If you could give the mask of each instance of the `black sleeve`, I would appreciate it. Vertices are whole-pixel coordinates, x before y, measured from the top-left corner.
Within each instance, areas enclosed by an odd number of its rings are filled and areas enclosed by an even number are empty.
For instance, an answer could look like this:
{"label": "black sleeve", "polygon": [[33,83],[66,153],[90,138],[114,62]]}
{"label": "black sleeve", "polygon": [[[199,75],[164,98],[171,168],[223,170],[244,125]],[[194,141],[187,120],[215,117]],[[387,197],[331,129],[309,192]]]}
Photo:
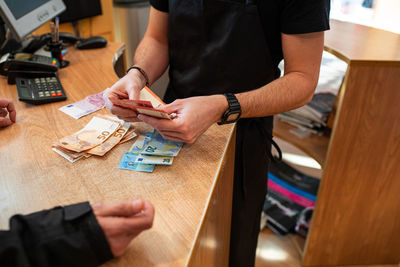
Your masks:
{"label": "black sleeve", "polygon": [[152,6],[156,9],[163,12],[167,12],[169,11],[169,7],[168,2],[170,1],[166,0],[150,0],[150,2],[151,6]]}
{"label": "black sleeve", "polygon": [[288,34],[298,34],[316,32],[322,31],[329,30],[329,22],[330,0],[279,0],[283,6],[281,6],[281,15],[280,19],[281,23],[281,32]]}
{"label": "black sleeve", "polygon": [[79,267],[97,266],[113,258],[110,248],[102,230],[88,202],[46,210],[26,215],[15,215],[10,220],[10,231],[0,231],[0,266],[5,267],[11,266],[15,267],[36,266],[44,267],[51,266],[70,266]]}

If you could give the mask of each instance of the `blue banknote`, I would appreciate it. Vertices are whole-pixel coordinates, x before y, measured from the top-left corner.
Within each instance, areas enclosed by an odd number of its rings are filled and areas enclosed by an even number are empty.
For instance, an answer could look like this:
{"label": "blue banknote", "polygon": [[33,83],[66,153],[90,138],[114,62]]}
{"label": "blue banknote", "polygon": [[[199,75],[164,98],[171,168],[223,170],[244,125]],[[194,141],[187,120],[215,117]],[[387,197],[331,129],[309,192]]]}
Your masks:
{"label": "blue banknote", "polygon": [[118,167],[120,169],[124,169],[145,172],[153,172],[155,165],[153,164],[143,164],[137,163],[135,162],[138,157],[146,144],[150,141],[150,137],[143,135],[139,135],[135,142],[127,153],[125,153]]}
{"label": "blue banknote", "polygon": [[120,169],[132,170],[136,171],[145,172],[153,172],[155,167],[155,165],[151,164],[143,164],[135,163],[136,160],[138,156],[138,154],[135,154],[128,152],[126,153],[125,153],[118,167]]}
{"label": "blue banknote", "polygon": [[143,150],[140,154],[147,155],[168,156],[173,156],[173,157],[177,156],[179,152],[183,145],[183,143],[182,142],[178,142],[167,140],[164,139],[159,132],[155,131],[154,131],[151,137],[151,140],[145,145]]}
{"label": "blue banknote", "polygon": [[136,158],[135,163],[144,164],[164,165],[172,165],[173,159],[175,157],[169,156],[165,156],[149,155],[145,155],[141,154]]}

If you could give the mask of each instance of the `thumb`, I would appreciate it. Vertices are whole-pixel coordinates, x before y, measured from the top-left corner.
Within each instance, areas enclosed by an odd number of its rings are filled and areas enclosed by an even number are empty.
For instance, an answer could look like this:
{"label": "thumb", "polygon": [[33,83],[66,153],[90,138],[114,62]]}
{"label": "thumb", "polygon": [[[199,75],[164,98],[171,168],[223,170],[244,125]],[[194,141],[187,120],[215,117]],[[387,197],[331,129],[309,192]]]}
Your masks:
{"label": "thumb", "polygon": [[132,100],[139,100],[140,98],[140,91],[142,90],[137,90],[134,88],[129,88],[131,89],[127,90],[128,91],[129,99]]}
{"label": "thumb", "polygon": [[128,217],[132,216],[143,211],[144,204],[143,200],[138,200],[131,201],[127,201],[116,203],[106,203],[108,202],[98,203],[93,205],[93,210],[96,216],[109,216]]}

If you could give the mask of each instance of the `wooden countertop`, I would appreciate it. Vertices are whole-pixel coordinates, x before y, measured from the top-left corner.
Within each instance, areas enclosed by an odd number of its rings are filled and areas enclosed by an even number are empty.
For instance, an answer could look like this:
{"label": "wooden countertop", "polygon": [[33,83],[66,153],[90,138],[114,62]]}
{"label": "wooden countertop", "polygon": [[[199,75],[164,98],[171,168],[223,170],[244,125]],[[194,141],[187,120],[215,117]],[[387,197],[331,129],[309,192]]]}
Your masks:
{"label": "wooden countertop", "polygon": [[[123,48],[123,44],[111,43],[104,49],[82,51],[71,49],[65,58],[71,62],[69,67],[59,71],[59,76],[68,97],[67,101],[38,106],[33,106],[17,101],[16,85],[8,85],[5,77],[0,77],[0,97],[13,98],[17,111],[17,123],[0,131],[0,229],[7,229],[9,217],[17,213],[28,213],[59,205],[66,205],[87,200],[92,203],[105,200],[123,200],[140,198],[149,199],[155,207],[156,213],[153,228],[143,233],[132,242],[126,254],[119,259],[113,261],[107,266],[183,266],[188,260],[204,217],[227,150],[227,145],[234,132],[234,125],[213,126],[194,144],[184,146],[172,166],[156,166],[154,173],[144,173],[118,169],[118,165],[124,153],[128,151],[133,142],[126,143],[118,146],[103,157],[92,157],[72,164],[51,150],[52,142],[76,131],[86,125],[93,115],[76,120],[57,110],[61,106],[81,100],[86,96],[104,90],[118,80],[113,68],[114,55],[120,53]],[[137,123],[137,128],[144,132],[146,125]],[[108,112],[104,110],[99,113]]]}
{"label": "wooden countertop", "polygon": [[331,29],[325,33],[325,50],[332,53],[348,63],[351,61],[385,61],[396,62],[400,61],[400,35],[398,34],[357,24],[356,24],[334,20],[330,20]]}

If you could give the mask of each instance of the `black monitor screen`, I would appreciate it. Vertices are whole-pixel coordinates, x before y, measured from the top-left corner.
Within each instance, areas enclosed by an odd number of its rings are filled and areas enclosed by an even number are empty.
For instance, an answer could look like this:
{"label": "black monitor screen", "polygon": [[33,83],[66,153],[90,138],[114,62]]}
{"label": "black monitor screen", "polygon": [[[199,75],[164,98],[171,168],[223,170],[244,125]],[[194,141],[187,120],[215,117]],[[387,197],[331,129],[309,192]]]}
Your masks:
{"label": "black monitor screen", "polygon": [[5,2],[12,13],[15,19],[17,20],[42,5],[50,1],[51,0],[28,0],[30,1],[22,0],[5,0]]}
{"label": "black monitor screen", "polygon": [[102,13],[101,4],[100,0],[63,0],[64,4],[65,4],[67,9],[59,16],[61,24],[62,23],[67,22],[71,22],[86,18],[92,17],[94,16],[101,15]]}

